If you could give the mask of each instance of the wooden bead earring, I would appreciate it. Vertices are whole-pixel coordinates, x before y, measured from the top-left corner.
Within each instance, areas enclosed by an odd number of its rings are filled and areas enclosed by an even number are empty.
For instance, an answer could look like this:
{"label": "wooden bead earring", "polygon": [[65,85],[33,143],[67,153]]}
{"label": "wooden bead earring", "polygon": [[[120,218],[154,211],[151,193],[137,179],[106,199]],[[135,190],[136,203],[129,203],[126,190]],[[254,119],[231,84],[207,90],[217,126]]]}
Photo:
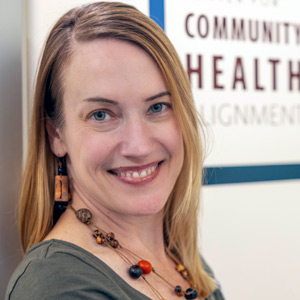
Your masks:
{"label": "wooden bead earring", "polygon": [[63,165],[61,161],[59,159],[58,163],[57,174],[55,177],[55,201],[62,202],[67,202],[68,200],[68,177],[65,168],[63,168]]}
{"label": "wooden bead earring", "polygon": [[61,215],[66,209],[67,206],[69,201],[69,193],[68,178],[67,174],[66,167],[64,160],[60,158],[58,158],[57,174],[55,177],[55,192],[54,199],[55,201],[54,205],[53,218],[53,226],[54,226]]}

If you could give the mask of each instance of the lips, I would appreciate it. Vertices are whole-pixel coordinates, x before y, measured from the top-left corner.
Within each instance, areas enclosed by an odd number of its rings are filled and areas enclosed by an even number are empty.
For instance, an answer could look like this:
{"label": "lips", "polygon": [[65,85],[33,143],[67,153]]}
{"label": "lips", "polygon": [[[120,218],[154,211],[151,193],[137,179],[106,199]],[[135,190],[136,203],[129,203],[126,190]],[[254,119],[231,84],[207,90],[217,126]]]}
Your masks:
{"label": "lips", "polygon": [[149,176],[155,172],[158,167],[163,161],[161,161],[137,167],[125,167],[114,169],[108,170],[108,172],[116,176],[120,177],[124,179],[126,178],[131,179],[129,178],[136,179],[140,179],[145,178]]}

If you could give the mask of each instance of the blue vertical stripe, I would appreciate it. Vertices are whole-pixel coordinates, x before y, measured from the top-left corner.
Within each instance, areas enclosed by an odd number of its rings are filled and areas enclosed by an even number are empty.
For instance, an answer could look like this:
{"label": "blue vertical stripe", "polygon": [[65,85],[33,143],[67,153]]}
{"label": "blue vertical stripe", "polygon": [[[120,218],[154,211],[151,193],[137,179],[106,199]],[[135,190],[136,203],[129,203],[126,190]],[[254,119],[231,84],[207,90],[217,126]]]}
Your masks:
{"label": "blue vertical stripe", "polygon": [[165,29],[165,25],[164,4],[164,0],[149,0],[149,6],[150,18],[156,22],[164,31]]}

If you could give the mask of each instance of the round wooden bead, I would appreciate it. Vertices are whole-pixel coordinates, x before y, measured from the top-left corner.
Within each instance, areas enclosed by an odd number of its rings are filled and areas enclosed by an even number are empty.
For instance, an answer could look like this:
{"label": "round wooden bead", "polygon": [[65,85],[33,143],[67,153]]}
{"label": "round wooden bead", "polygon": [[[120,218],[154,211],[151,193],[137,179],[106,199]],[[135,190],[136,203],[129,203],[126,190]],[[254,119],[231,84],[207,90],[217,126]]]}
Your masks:
{"label": "round wooden bead", "polygon": [[101,231],[98,229],[94,230],[94,234],[93,232],[94,237],[97,237],[101,235]]}
{"label": "round wooden bead", "polygon": [[189,274],[187,270],[183,270],[181,273],[182,277],[187,280],[189,278]]}
{"label": "round wooden bead", "polygon": [[196,289],[192,288],[190,288],[186,290],[185,294],[185,298],[188,299],[196,299],[198,297],[198,293]]}
{"label": "round wooden bead", "polygon": [[179,272],[181,272],[185,270],[185,267],[181,264],[180,264],[176,266],[176,270]]}
{"label": "round wooden bead", "polygon": [[145,260],[140,260],[142,261],[139,261],[137,265],[141,267],[142,268],[143,274],[148,274],[152,271],[152,267],[151,263]]}
{"label": "round wooden bead", "polygon": [[75,213],[78,219],[83,223],[88,223],[86,224],[90,223],[90,222],[92,218],[92,213],[90,212],[91,211],[85,208],[83,208],[78,210]]}
{"label": "round wooden bead", "polygon": [[119,242],[115,239],[114,239],[110,241],[110,246],[114,248],[117,248],[119,246]]}
{"label": "round wooden bead", "polygon": [[106,234],[106,238],[109,240],[113,240],[114,238],[115,237],[113,232],[108,233]]}
{"label": "round wooden bead", "polygon": [[129,275],[134,279],[135,279],[139,278],[142,274],[143,272],[141,267],[137,265],[134,265],[130,267],[129,271]]}
{"label": "round wooden bead", "polygon": [[96,242],[99,244],[104,244],[105,242],[105,238],[104,237],[99,235],[98,237],[97,235]]}

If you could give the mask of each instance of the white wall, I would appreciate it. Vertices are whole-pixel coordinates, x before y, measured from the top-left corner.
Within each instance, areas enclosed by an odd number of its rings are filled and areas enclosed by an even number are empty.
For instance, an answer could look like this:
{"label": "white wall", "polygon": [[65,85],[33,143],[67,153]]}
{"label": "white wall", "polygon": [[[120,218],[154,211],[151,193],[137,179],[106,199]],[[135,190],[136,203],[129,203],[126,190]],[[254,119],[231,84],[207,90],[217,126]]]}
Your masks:
{"label": "white wall", "polygon": [[203,238],[202,246],[206,257],[213,267],[223,288],[227,300],[263,300],[300,299],[299,283],[300,257],[300,180],[277,182],[211,186],[206,186],[203,191],[204,201]]}
{"label": "white wall", "polygon": [[5,1],[1,0],[0,5],[0,113],[0,192],[0,275],[0,299],[4,299],[4,294],[8,280],[12,272],[21,259],[21,253],[18,233],[17,232],[15,208],[18,193],[22,164],[22,120],[21,79],[21,0],[15,0]]}

